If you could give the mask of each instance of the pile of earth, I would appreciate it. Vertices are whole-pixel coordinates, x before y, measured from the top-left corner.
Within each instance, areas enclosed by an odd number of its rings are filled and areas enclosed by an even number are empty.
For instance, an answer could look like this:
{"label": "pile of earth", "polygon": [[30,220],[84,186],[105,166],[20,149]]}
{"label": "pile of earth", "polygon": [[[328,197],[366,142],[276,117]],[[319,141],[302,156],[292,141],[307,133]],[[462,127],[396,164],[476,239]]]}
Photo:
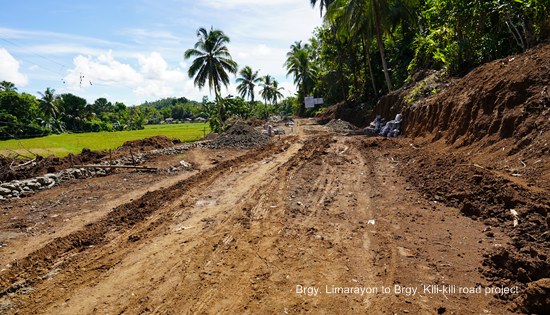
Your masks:
{"label": "pile of earth", "polygon": [[369,120],[369,109],[367,104],[361,103],[363,104],[352,102],[342,102],[337,104],[336,104],[329,107],[324,111],[316,116],[316,121],[320,124],[324,125],[328,123],[333,120],[338,119],[349,122],[356,126],[365,127],[373,120]]}
{"label": "pile of earth", "polygon": [[129,155],[129,151],[136,152],[142,152],[171,147],[180,140],[175,141],[171,140],[164,136],[156,136],[149,138],[125,142],[123,145],[110,153],[107,151],[94,151],[84,148],[80,154],[70,154],[63,158],[52,156],[43,157],[39,155],[32,159],[10,158],[11,157],[0,156],[0,182],[4,182],[27,179],[43,175],[49,173],[53,173],[79,165],[88,164],[97,164],[110,158],[117,159]]}
{"label": "pile of earth", "polygon": [[411,80],[399,89],[381,97],[373,110],[370,114],[369,122],[374,120],[376,116],[380,116],[386,120],[394,119],[396,115],[401,113],[405,108],[418,101],[423,100],[439,93],[450,87],[457,79],[449,77],[443,71],[427,70],[421,70],[411,76]]}
{"label": "pile of earth", "polygon": [[358,128],[350,123],[346,121],[344,121],[340,119],[334,119],[332,120],[326,124],[326,128],[327,127],[333,130],[334,132],[339,133],[349,133],[349,132],[358,130]]}
{"label": "pile of earth", "polygon": [[266,135],[244,123],[237,123],[231,126],[211,142],[205,143],[205,146],[209,148],[228,148],[241,149],[255,147],[261,147],[270,144],[270,138]]}
{"label": "pile of earth", "polygon": [[252,127],[258,127],[263,126],[268,122],[264,119],[260,119],[253,117],[251,118],[244,119],[238,118],[231,118],[226,121],[227,124],[231,126],[234,125],[239,124],[243,124],[248,125]]}
{"label": "pile of earth", "polygon": [[[501,140],[510,139],[505,150],[510,156],[535,143],[537,138],[550,130],[550,59],[550,43],[531,49],[524,53],[491,62],[475,69],[440,93],[415,103],[403,109],[404,128],[408,135],[415,137],[429,134],[434,136],[434,140],[443,139],[449,144],[459,147],[475,144],[489,146]],[[550,154],[550,147],[539,144],[541,156]]]}
{"label": "pile of earth", "polygon": [[161,135],[143,139],[127,141],[121,146],[116,151],[148,151],[156,149],[160,149],[164,148],[171,147],[175,144],[180,143],[180,140],[178,139],[171,140],[165,136]]}

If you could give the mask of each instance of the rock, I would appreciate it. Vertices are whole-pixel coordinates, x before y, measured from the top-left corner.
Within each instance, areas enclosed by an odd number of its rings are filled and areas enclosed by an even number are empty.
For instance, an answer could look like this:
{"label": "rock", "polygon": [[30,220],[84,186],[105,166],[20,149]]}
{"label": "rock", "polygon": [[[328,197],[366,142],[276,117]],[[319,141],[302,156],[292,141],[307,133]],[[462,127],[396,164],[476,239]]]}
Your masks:
{"label": "rock", "polygon": [[11,191],[18,191],[20,190],[18,186],[18,185],[10,183],[5,183],[1,185],[0,186],[1,187],[7,189]]}
{"label": "rock", "polygon": [[191,164],[183,160],[182,159],[179,163],[182,167],[186,168],[190,168],[191,166]]}
{"label": "rock", "polygon": [[59,175],[58,174],[48,173],[49,174],[45,174],[44,177],[49,178],[53,180],[57,180],[59,177]]}
{"label": "rock", "polygon": [[42,186],[35,180],[31,180],[26,182],[25,182],[23,187],[27,187],[31,189],[32,190],[37,190]]}
{"label": "rock", "polygon": [[37,177],[36,180],[38,183],[44,186],[50,185],[54,180],[48,177]]}
{"label": "rock", "polygon": [[11,194],[12,190],[2,187],[0,187],[0,196],[7,196]]}

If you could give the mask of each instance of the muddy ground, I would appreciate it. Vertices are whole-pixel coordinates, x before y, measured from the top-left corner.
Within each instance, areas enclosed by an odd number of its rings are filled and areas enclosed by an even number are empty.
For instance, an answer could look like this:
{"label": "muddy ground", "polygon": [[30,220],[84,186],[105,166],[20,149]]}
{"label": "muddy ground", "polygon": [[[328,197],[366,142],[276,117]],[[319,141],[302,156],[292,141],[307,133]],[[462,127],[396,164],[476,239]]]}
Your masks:
{"label": "muddy ground", "polygon": [[[495,220],[476,208],[496,211],[501,203],[484,201],[485,190],[468,190],[469,195],[454,203],[449,192],[466,190],[465,179],[482,174],[482,181],[493,178],[474,166],[463,181],[445,181],[440,193],[433,192],[437,185],[428,178],[441,178],[448,175],[437,173],[436,169],[457,170],[450,162],[433,155],[429,146],[423,147],[408,140],[341,136],[308,120],[300,120],[291,133],[263,147],[244,150],[196,148],[177,156],[161,156],[145,163],[155,167],[168,167],[183,159],[194,164],[194,170],[158,174],[118,171],[110,176],[77,181],[42,191],[33,196],[0,204],[0,314],[268,314],[504,314],[514,312],[536,312],[540,305],[526,302],[527,282],[516,276],[510,277],[505,266],[490,265],[490,256],[516,242],[512,218],[498,215]],[[548,191],[518,191],[513,200],[527,209],[545,206],[539,196],[548,196]],[[520,239],[537,254],[529,259],[534,268],[547,266],[547,250],[528,238]],[[514,290],[504,295],[495,294],[498,290]],[[526,260],[531,251],[527,250],[520,256]],[[528,267],[525,276],[535,281]]]}

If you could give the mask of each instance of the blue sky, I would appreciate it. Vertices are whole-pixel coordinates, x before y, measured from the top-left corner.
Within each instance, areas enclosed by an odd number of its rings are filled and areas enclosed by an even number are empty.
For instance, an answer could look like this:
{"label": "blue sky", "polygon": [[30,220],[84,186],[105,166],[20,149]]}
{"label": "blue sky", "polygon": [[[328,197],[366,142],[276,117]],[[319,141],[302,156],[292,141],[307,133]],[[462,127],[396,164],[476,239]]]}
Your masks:
{"label": "blue sky", "polygon": [[[283,65],[288,48],[295,40],[307,40],[315,27],[321,24],[318,8],[312,9],[309,0],[204,0],[200,1],[178,0],[101,0],[81,1],[52,0],[46,1],[32,0],[16,1],[0,0],[0,80],[14,81],[19,91],[35,94],[49,86],[59,93],[75,93],[91,102],[100,97],[105,97],[111,101],[122,101],[128,106],[165,97],[176,96],[199,100],[210,93],[207,88],[201,91],[193,86],[193,81],[186,75],[191,60],[184,60],[183,52],[196,42],[196,30],[200,27],[221,29],[231,38],[229,48],[234,60],[242,67],[247,65],[260,70],[261,75],[270,74],[276,78],[286,90],[286,96],[295,92],[291,77],[287,77]],[[222,93],[236,95],[234,79],[230,87]]]}

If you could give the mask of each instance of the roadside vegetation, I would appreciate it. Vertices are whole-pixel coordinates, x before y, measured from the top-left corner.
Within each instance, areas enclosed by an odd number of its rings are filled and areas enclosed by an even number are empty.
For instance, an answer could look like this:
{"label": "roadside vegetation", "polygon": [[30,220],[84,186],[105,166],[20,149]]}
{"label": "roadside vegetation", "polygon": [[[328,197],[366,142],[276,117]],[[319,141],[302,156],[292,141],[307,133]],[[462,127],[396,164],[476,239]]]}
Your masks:
{"label": "roadside vegetation", "polygon": [[[326,104],[334,104],[342,101],[373,106],[380,97],[403,86],[417,71],[426,69],[443,70],[446,75],[461,76],[481,64],[526,50],[550,39],[550,2],[546,0],[493,0],[487,1],[441,0],[309,0],[311,5],[319,9],[325,23],[315,30],[308,42],[295,42],[290,47],[285,65],[289,75],[293,77],[298,90],[296,102],[306,96],[323,97]],[[303,116],[306,112],[300,100],[297,112]],[[312,115],[318,108],[307,112]]]}

